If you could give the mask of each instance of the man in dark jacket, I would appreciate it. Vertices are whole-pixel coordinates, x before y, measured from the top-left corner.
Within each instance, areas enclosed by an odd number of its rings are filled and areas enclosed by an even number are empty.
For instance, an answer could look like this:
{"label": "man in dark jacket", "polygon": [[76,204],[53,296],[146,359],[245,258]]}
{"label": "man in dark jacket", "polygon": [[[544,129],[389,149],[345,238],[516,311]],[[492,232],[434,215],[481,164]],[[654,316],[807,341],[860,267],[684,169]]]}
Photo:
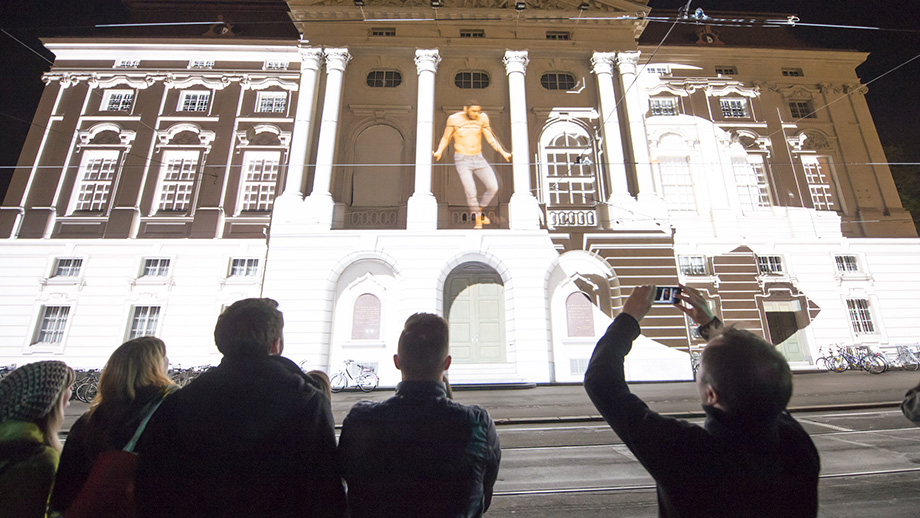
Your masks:
{"label": "man in dark jacket", "polygon": [[340,463],[348,488],[348,501],[352,516],[381,516],[407,518],[479,517],[489,508],[500,460],[500,448],[495,426],[486,410],[480,407],[462,405],[448,399],[445,385],[441,380],[451,361],[448,351],[448,325],[444,319],[435,315],[419,313],[409,318],[400,337],[394,363],[403,375],[395,396],[383,402],[362,401],[353,406],[344,422],[339,444]]}
{"label": "man in dark jacket", "polygon": [[787,362],[773,346],[751,333],[729,328],[716,335],[721,322],[714,318],[705,300],[698,291],[684,286],[675,304],[697,322],[702,323],[701,332],[709,341],[702,355],[698,386],[707,417],[703,427],[654,413],[642,400],[630,393],[625,380],[623,362],[640,330],[638,323],[650,310],[655,290],[654,286],[640,286],[633,291],[620,313],[597,344],[586,374],[585,386],[589,396],[609,424],[657,482],[659,517],[815,517],[817,513],[817,487],[820,465],[817,451],[809,436],[785,409],[792,392],[792,378]]}
{"label": "man in dark jacket", "polygon": [[224,356],[220,365],[204,373],[187,386],[165,400],[153,416],[136,449],[140,454],[136,490],[139,516],[271,516],[342,517],[344,512],[344,491],[335,461],[335,435],[330,403],[313,380],[302,373],[295,363],[281,356],[283,317],[272,299],[245,299],[232,304],[218,319],[215,329],[215,343]]}

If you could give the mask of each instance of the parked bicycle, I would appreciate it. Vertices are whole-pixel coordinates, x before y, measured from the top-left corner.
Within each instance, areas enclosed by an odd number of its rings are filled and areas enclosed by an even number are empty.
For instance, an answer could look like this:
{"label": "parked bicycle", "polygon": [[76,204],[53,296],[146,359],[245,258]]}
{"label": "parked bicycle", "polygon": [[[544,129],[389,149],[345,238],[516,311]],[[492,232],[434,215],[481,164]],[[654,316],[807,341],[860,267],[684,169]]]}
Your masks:
{"label": "parked bicycle", "polygon": [[899,367],[905,370],[915,371],[920,369],[920,356],[908,346],[904,345],[896,346],[896,355],[893,357],[889,357],[888,360],[892,367]]}
{"label": "parked bicycle", "polygon": [[9,364],[11,365],[0,366],[0,379],[2,379],[6,376],[8,375],[16,369],[16,364]]}
{"label": "parked bicycle", "polygon": [[72,392],[71,399],[86,403],[90,403],[97,393],[99,371],[95,369],[90,369],[85,371],[79,370],[76,372],[78,377],[72,386]]}
{"label": "parked bicycle", "polygon": [[836,346],[837,352],[828,360],[828,364],[831,371],[837,373],[843,372],[849,369],[861,369],[873,374],[880,374],[884,372],[888,369],[888,363],[880,353],[870,353],[866,347],[859,347],[857,353],[854,354],[844,347]]}
{"label": "parked bicycle", "polygon": [[[344,368],[330,377],[331,389],[334,393],[339,392],[346,388],[350,385],[355,386],[364,392],[370,392],[379,386],[379,378],[372,368],[367,366],[358,364],[353,360],[344,360]],[[357,375],[353,375],[352,370],[360,369]]]}
{"label": "parked bicycle", "polygon": [[196,367],[182,368],[181,365],[177,365],[173,368],[169,369],[168,374],[171,379],[179,386],[184,387],[201,374],[212,367],[209,365],[204,365]]}

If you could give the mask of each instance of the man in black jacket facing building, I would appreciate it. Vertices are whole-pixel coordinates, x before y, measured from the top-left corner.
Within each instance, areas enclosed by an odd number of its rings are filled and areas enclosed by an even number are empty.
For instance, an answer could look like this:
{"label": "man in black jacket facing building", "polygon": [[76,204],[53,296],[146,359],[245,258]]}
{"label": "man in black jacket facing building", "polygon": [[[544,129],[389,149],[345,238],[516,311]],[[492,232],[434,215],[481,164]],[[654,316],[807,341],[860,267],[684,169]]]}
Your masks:
{"label": "man in black jacket facing building", "polygon": [[480,407],[462,405],[448,398],[445,383],[441,381],[451,362],[448,352],[448,323],[437,315],[418,313],[409,318],[400,337],[394,363],[403,376],[394,396],[382,402],[363,401],[355,404],[344,421],[339,443],[340,462],[348,488],[348,504],[352,516],[379,516],[409,518],[479,517],[489,508],[500,460],[500,448],[495,426],[487,411]]}
{"label": "man in black jacket facing building", "polygon": [[613,429],[657,482],[659,515],[663,517],[815,517],[817,513],[817,487],[820,465],[817,451],[808,435],[785,409],[792,393],[792,376],[786,360],[773,346],[751,333],[730,328],[719,331],[721,324],[712,314],[705,299],[694,289],[683,286],[676,305],[701,325],[701,332],[709,341],[702,355],[698,381],[701,398],[707,417],[703,427],[655,413],[638,397],[630,393],[625,380],[623,362],[640,330],[638,323],[650,310],[655,290],[654,286],[639,286],[632,292],[620,313],[597,344],[585,376],[585,386],[589,396]]}
{"label": "man in black jacket facing building", "polygon": [[233,304],[219,316],[215,330],[215,343],[224,356],[219,366],[206,371],[186,387],[165,399],[152,417],[138,445],[139,461],[136,492],[139,516],[179,516],[342,517],[345,511],[345,494],[335,460],[335,435],[330,403],[317,382],[305,374],[291,360],[281,357],[283,317],[273,299],[244,299]]}

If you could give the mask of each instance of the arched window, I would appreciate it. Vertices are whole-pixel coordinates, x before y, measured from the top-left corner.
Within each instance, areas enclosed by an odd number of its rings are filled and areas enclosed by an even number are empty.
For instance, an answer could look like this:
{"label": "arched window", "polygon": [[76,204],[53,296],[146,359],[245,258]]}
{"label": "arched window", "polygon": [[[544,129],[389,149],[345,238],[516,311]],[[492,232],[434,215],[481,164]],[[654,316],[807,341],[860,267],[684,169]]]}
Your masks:
{"label": "arched window", "polygon": [[465,89],[483,89],[489,86],[490,82],[488,73],[484,71],[460,71],[455,76],[455,84],[458,88]]}
{"label": "arched window", "polygon": [[563,72],[549,72],[541,75],[541,85],[548,90],[571,90],[575,88],[576,82],[574,74]]}
{"label": "arched window", "polygon": [[381,303],[378,297],[372,294],[364,293],[356,298],[353,311],[351,339],[356,340],[372,340],[380,338],[381,309]]}
{"label": "arched window", "polygon": [[594,337],[593,305],[586,294],[579,291],[571,294],[567,297],[566,302],[567,333],[569,337]]}
{"label": "arched window", "polygon": [[543,201],[551,206],[580,207],[588,206],[592,207],[596,204],[598,191],[596,183],[595,163],[596,159],[592,140],[584,129],[573,123],[557,123],[546,129],[541,140],[541,152],[544,186]]}
{"label": "arched window", "polygon": [[369,73],[366,80],[368,87],[375,87],[390,88],[399,86],[402,81],[401,73],[396,70],[374,70]]}

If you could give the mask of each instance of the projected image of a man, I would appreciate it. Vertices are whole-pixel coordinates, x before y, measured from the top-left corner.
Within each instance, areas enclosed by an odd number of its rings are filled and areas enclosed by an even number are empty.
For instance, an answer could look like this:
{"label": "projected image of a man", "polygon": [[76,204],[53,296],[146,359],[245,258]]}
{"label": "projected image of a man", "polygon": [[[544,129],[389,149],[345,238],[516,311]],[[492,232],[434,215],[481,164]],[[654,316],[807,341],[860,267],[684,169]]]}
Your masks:
{"label": "projected image of a man", "polygon": [[[493,169],[482,155],[482,137],[508,162],[512,155],[501,146],[490,127],[488,116],[482,112],[482,108],[477,101],[469,99],[461,112],[455,113],[448,117],[444,133],[437,148],[432,154],[438,162],[453,137],[454,148],[454,163],[466,196],[467,204],[475,219],[475,228],[481,229],[483,224],[491,224],[490,220],[481,212],[493,199],[498,189],[498,183]],[[478,195],[473,175],[483,183],[485,190],[480,198]]]}

